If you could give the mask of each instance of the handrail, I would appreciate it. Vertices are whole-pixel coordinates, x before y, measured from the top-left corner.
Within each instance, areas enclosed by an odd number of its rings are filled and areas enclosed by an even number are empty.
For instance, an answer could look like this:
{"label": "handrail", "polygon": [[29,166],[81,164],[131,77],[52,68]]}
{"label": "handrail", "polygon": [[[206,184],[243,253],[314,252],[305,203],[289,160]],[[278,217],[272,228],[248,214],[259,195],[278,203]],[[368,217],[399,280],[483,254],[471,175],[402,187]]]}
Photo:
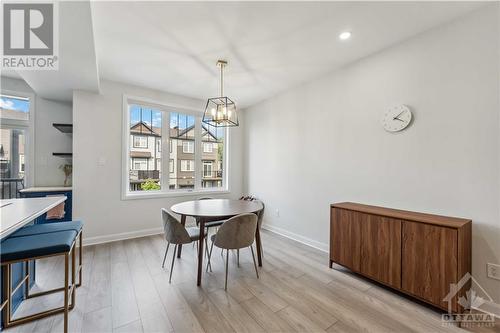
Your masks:
{"label": "handrail", "polygon": [[1,199],[3,199],[18,198],[20,194],[19,190],[24,189],[24,178],[2,178],[0,179],[1,195]]}

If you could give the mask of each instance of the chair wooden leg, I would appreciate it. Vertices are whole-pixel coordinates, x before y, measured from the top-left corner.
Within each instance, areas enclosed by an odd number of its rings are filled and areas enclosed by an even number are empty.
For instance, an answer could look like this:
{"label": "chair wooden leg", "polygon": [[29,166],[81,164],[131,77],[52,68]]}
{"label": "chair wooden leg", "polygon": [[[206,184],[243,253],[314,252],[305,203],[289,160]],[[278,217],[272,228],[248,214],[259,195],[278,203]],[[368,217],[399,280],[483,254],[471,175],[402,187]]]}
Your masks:
{"label": "chair wooden leg", "polygon": [[264,254],[263,249],[262,241],[261,239],[259,243],[260,245],[260,249],[261,257],[264,258]]}
{"label": "chair wooden leg", "polygon": [[69,302],[69,274],[68,270],[69,266],[69,255],[67,252],[65,255],[65,263],[64,268],[65,266],[64,285],[64,323],[63,321],[64,327],[64,333],[68,333],[68,322]]}
{"label": "chair wooden leg", "polygon": [[178,245],[176,244],[174,248],[174,252],[173,254],[171,266],[169,278],[169,283],[171,283],[171,279],[174,265],[175,259],[176,254]]}
{"label": "chair wooden leg", "polygon": [[164,267],[165,261],[167,257],[168,249],[169,251],[170,242],[168,242],[167,245],[163,260],[162,267],[163,269]]}
{"label": "chair wooden leg", "polygon": [[252,245],[250,247],[252,255],[254,266],[257,277],[258,279],[259,277],[258,271],[257,267],[254,253]]}
{"label": "chair wooden leg", "polygon": [[226,250],[226,257],[225,274],[225,285],[224,290],[227,291],[227,287],[228,271],[228,262],[229,254],[229,250]]}

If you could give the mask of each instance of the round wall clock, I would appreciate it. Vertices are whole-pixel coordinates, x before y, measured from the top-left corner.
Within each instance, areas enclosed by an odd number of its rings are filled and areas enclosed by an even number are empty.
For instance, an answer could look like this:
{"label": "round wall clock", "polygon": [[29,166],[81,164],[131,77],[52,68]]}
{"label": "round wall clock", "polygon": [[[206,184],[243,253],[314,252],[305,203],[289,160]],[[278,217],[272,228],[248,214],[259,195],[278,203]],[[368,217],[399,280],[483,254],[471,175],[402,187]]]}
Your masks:
{"label": "round wall clock", "polygon": [[412,114],[409,108],[405,105],[400,105],[389,108],[382,118],[382,125],[386,131],[393,132],[397,132],[402,130],[406,128],[411,122],[412,118]]}

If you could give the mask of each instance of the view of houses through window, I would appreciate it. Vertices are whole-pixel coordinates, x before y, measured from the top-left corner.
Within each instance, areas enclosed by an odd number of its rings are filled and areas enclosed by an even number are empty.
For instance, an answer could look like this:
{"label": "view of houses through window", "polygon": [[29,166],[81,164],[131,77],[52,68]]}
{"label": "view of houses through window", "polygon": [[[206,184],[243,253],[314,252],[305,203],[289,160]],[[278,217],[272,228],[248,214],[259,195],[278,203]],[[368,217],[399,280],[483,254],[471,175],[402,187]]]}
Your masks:
{"label": "view of houses through window", "polygon": [[[129,191],[180,190],[185,189],[192,190],[200,188],[223,188],[224,145],[225,130],[213,128],[201,122],[201,117],[175,112],[168,112],[132,104],[129,108],[130,123],[129,168]],[[162,144],[169,144],[169,149],[162,156]],[[166,169],[162,170],[162,158],[168,159],[168,163],[165,163]],[[169,133],[167,138],[163,138],[162,128]],[[169,187],[162,190],[162,183]],[[165,179],[161,179],[164,174],[169,176]]]}
{"label": "view of houses through window", "polygon": [[18,190],[24,186],[24,181],[26,169],[26,136],[29,125],[29,118],[30,102],[28,98],[14,96],[0,95],[0,120],[1,124],[0,131],[0,193],[2,199],[8,198],[16,196]]}
{"label": "view of houses through window", "polygon": [[129,155],[130,161],[130,165],[129,178],[131,191],[144,190],[161,190],[161,184],[160,177],[161,171],[161,163],[157,163],[161,160],[161,151],[160,151],[162,135],[162,121],[163,113],[158,110],[143,108],[133,104],[130,108],[130,151]]}

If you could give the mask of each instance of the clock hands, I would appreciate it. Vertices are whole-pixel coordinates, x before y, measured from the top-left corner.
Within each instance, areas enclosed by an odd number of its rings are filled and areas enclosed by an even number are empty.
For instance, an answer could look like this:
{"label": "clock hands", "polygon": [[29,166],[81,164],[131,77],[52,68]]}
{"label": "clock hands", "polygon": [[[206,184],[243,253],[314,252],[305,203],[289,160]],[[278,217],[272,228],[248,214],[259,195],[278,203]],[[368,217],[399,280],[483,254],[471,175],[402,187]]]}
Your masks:
{"label": "clock hands", "polygon": [[393,120],[397,120],[396,119],[400,120],[399,117],[399,116],[405,112],[407,110],[402,110],[404,111],[401,111],[398,115],[393,118]]}
{"label": "clock hands", "polygon": [[395,117],[395,118],[392,119],[394,120],[398,120],[405,123],[407,122],[399,118]]}

